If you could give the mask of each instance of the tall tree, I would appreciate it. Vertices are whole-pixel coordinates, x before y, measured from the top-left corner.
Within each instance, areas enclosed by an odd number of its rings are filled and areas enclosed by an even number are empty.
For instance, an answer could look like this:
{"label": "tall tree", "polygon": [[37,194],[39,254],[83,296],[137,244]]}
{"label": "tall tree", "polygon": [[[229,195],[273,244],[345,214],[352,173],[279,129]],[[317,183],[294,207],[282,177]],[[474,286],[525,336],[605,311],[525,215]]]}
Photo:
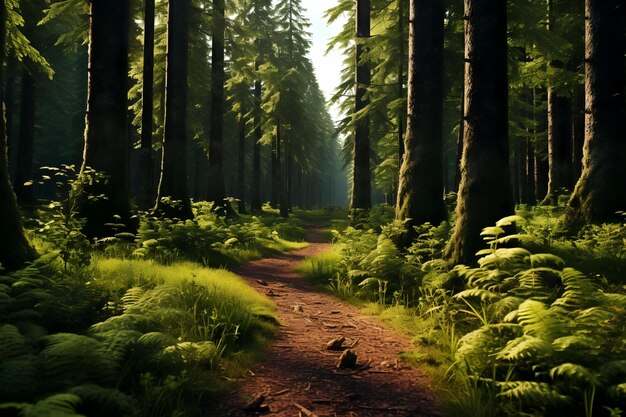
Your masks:
{"label": "tall tree", "polygon": [[586,99],[585,138],[583,152],[583,170],[569,203],[573,211],[570,221],[582,220],[595,223],[615,221],[623,221],[623,217],[616,212],[626,210],[626,171],[624,164],[626,157],[626,68],[624,52],[626,48],[626,3],[622,0],[586,0],[585,20],[586,24],[585,39],[585,87]]}
{"label": "tall tree", "polygon": [[446,250],[447,257],[454,263],[473,263],[475,255],[482,245],[481,232],[484,227],[492,225],[499,219],[512,213],[514,208],[509,169],[507,45],[507,14],[506,3],[500,0],[465,0],[465,39],[466,43],[465,72],[465,116],[464,145],[461,170],[462,175],[456,212],[457,218],[452,237]]}
{"label": "tall tree", "polygon": [[187,133],[188,53],[190,0],[170,0],[168,9],[166,81],[165,114],[161,177],[159,183],[156,210],[166,216],[182,219],[189,219],[193,218],[187,180],[186,149]]}
{"label": "tall tree", "polygon": [[369,102],[367,95],[368,88],[370,84],[371,76],[369,65],[364,56],[365,52],[365,43],[370,37],[370,0],[356,0],[356,80],[355,103],[355,131],[353,151],[352,197],[350,206],[351,210],[362,209],[369,209],[371,205],[371,183],[370,160],[370,123],[369,114],[363,112]]}
{"label": "tall tree", "polygon": [[208,200],[214,203],[213,210],[222,215],[234,215],[235,213],[226,198],[226,194],[224,174],[224,125],[225,103],[224,93],[225,75],[224,61],[225,13],[225,0],[213,0],[212,62],[211,73],[211,109],[208,159],[209,157],[208,180]]}
{"label": "tall tree", "polygon": [[[84,233],[90,237],[101,237],[115,232],[106,224],[119,223],[114,216],[120,216],[123,223],[131,226],[131,212],[128,177],[129,161],[129,142],[127,116],[127,105],[128,50],[130,15],[130,0],[93,0],[90,5],[89,62],[89,75],[84,154],[81,174],[84,178],[88,168],[106,175],[106,179],[93,182],[85,177],[85,195],[80,196],[80,213],[85,218]],[[88,196],[101,196],[105,198],[92,199]]]}
{"label": "tall tree", "polygon": [[144,0],[144,24],[143,47],[142,107],[140,155],[140,193],[139,204],[143,209],[151,208],[154,203],[155,194],[153,161],[152,138],[153,133],[154,99],[154,57],[155,35],[155,0]]}
{"label": "tall tree", "polygon": [[[548,175],[549,178],[547,195],[543,203],[558,204],[558,194],[562,194],[564,189],[571,190],[573,183],[572,148],[572,99],[560,92],[554,82],[550,82],[548,86]],[[548,0],[548,30],[552,32],[556,30],[555,26],[558,24],[558,12],[555,0]],[[557,70],[564,67],[564,62],[554,59],[549,64],[552,70]]]}
{"label": "tall tree", "polygon": [[[24,233],[15,195],[11,187],[8,171],[6,125],[4,101],[4,78],[3,71],[0,71],[0,233],[2,237],[0,241],[0,263],[4,269],[12,270],[22,267],[26,262],[31,261],[38,255],[28,241]],[[7,37],[7,19],[9,11],[5,0],[1,0],[0,5],[0,68],[4,66],[6,53]]]}
{"label": "tall tree", "polygon": [[437,225],[446,219],[446,210],[443,198],[443,171],[442,162],[443,140],[442,133],[443,125],[443,71],[444,25],[445,9],[443,0],[412,0],[410,4],[409,61],[407,128],[404,141],[404,155],[400,172],[396,216],[399,220],[408,220],[409,237],[414,235],[414,226],[428,222]]}

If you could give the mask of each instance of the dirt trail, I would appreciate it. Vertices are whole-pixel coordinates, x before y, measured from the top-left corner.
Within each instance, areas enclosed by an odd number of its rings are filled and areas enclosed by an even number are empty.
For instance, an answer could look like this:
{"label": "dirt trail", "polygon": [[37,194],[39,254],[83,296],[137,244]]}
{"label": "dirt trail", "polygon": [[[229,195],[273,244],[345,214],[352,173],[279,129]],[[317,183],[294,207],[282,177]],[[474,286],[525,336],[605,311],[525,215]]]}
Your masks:
{"label": "dirt trail", "polygon": [[[388,329],[377,319],[360,314],[357,308],[343,303],[330,295],[319,293],[293,271],[303,259],[329,249],[329,245],[321,242],[319,233],[312,231],[307,238],[311,243],[307,248],[275,257],[245,264],[234,270],[243,277],[258,291],[270,297],[279,306],[277,311],[281,325],[264,361],[253,368],[248,377],[243,379],[235,392],[228,396],[217,411],[218,416],[247,416],[251,415],[323,417],[328,416],[435,416],[434,394],[429,388],[427,379],[423,372],[397,361],[398,353],[412,349],[409,339]],[[357,342],[352,350],[359,356],[357,366],[352,369],[336,369],[341,351],[326,351],[326,343],[337,336],[345,336],[347,345]],[[269,409],[264,412],[245,412],[246,404],[258,394],[264,394]]]}

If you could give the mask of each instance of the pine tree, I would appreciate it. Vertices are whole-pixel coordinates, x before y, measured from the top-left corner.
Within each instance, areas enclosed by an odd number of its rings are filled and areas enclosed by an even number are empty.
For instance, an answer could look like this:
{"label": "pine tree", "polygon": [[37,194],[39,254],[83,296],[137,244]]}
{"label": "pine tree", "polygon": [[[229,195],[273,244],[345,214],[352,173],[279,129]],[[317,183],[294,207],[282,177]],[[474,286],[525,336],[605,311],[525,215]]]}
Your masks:
{"label": "pine tree", "polygon": [[623,165],[626,158],[626,83],[626,67],[624,53],[626,49],[626,38],[624,30],[626,26],[626,4],[621,0],[586,0],[585,5],[586,39],[585,86],[587,109],[582,174],[568,203],[574,212],[570,215],[569,222],[584,221],[593,223],[608,222],[623,222],[623,215],[619,214],[626,209],[626,170]]}
{"label": "pine tree", "polygon": [[[90,237],[100,237],[112,235],[118,227],[112,228],[107,224],[120,223],[116,216],[128,227],[132,228],[128,173],[129,168],[129,143],[127,113],[128,42],[129,38],[130,8],[129,0],[93,0],[90,6],[89,61],[89,73],[84,156],[81,172],[84,183],[84,194],[78,195],[81,216],[85,218],[84,233]],[[104,180],[92,181],[86,173],[89,168],[105,176]]]}
{"label": "pine tree", "polygon": [[369,209],[371,205],[370,149],[370,119],[369,114],[359,114],[368,106],[367,90],[370,84],[371,77],[370,68],[364,57],[366,42],[370,36],[370,0],[357,0],[356,7],[356,46],[355,69],[356,76],[355,97],[355,129],[353,155],[352,196],[350,207],[352,211],[363,209]]}
{"label": "pine tree", "polygon": [[437,225],[446,219],[446,210],[443,199],[443,172],[442,163],[443,141],[443,74],[444,22],[445,9],[443,1],[435,0],[412,0],[410,6],[409,57],[409,75],[408,116],[403,161],[400,173],[396,217],[400,220],[408,220],[409,237],[414,235],[414,227],[427,222]]}
{"label": "pine tree", "polygon": [[193,219],[187,181],[186,150],[187,130],[188,51],[190,0],[170,0],[168,12],[166,86],[162,168],[158,192],[156,210],[165,216],[183,219]]}
{"label": "pine tree", "polygon": [[141,208],[145,209],[153,207],[155,196],[152,140],[153,131],[154,103],[154,64],[155,30],[155,0],[144,0],[144,13],[143,20],[144,24],[143,43],[142,95],[141,140],[140,146],[141,150],[139,175],[140,177],[140,193],[139,204]]}
{"label": "pine tree", "polygon": [[213,0],[212,62],[211,95],[211,112],[209,142],[208,190],[207,199],[212,202],[214,211],[223,216],[232,217],[235,213],[226,198],[223,161],[224,157],[224,129],[225,99],[224,92],[225,78],[224,55],[225,47],[224,43],[225,29],[225,5],[224,0]]}

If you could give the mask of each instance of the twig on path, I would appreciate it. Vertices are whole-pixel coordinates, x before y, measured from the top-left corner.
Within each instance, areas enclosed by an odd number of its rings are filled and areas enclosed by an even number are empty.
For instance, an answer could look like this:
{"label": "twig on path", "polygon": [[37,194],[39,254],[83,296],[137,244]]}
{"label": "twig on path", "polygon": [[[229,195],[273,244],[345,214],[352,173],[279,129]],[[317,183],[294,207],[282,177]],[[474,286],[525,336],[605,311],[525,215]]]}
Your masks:
{"label": "twig on path", "polygon": [[306,417],[318,417],[316,414],[296,402],[294,402],[294,406],[299,409],[300,413],[304,415]]}
{"label": "twig on path", "polygon": [[291,391],[291,389],[284,389],[270,395],[274,397],[279,396],[285,394]]}

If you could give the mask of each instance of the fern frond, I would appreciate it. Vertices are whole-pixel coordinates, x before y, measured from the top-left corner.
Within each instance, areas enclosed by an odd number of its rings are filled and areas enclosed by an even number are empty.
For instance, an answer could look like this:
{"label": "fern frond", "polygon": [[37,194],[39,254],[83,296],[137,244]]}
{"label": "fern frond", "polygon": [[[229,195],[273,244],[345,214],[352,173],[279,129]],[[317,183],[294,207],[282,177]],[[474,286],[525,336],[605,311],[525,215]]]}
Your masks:
{"label": "fern frond", "polygon": [[562,296],[553,303],[553,306],[569,309],[580,309],[598,304],[597,294],[598,290],[598,286],[594,281],[590,279],[584,274],[572,268],[566,268],[561,272],[561,277],[565,291],[563,292]]}
{"label": "fern frond", "polygon": [[54,381],[55,386],[67,386],[85,383],[97,383],[101,385],[111,385],[115,382],[117,366],[115,359],[106,351],[98,340],[85,336],[67,333],[60,333],[45,337],[48,346],[39,354],[42,373],[50,381]]}
{"label": "fern frond", "polygon": [[526,219],[525,218],[518,215],[510,215],[512,216],[508,216],[501,219],[496,222],[496,226],[501,227],[505,227],[510,226],[515,224],[518,225],[526,223]]}
{"label": "fern frond", "polygon": [[576,382],[594,386],[598,385],[598,380],[592,371],[582,365],[571,363],[564,363],[551,369],[549,373],[552,379],[564,378],[576,381]]}
{"label": "fern frond", "polygon": [[544,382],[526,381],[512,381],[508,382],[501,382],[497,384],[502,390],[497,396],[536,406],[562,404],[566,404],[571,402],[571,398],[562,394],[550,384]]}
{"label": "fern frond", "polygon": [[69,390],[69,393],[76,395],[81,398],[83,405],[87,408],[101,411],[105,411],[109,415],[119,415],[117,416],[127,415],[131,409],[132,399],[131,397],[114,388],[105,388],[101,386],[92,384],[75,386]]}
{"label": "fern frond", "polygon": [[17,327],[8,324],[0,325],[0,362],[23,355],[30,350],[26,340]]}
{"label": "fern frond", "polygon": [[528,335],[524,335],[509,342],[506,345],[496,356],[497,359],[508,361],[523,361],[527,359],[534,358],[534,359],[549,355],[552,351],[552,347],[550,343],[543,339],[538,337]]}
{"label": "fern frond", "polygon": [[121,299],[123,304],[123,308],[125,312],[126,312],[132,307],[138,303],[141,298],[145,293],[145,290],[141,287],[133,287],[128,289],[124,295]]}
{"label": "fern frond", "polygon": [[530,262],[532,268],[538,268],[543,267],[555,269],[561,271],[565,266],[565,262],[559,257],[555,255],[547,253],[542,253],[538,254],[534,254],[530,255]]}
{"label": "fern frond", "polygon": [[525,301],[523,298],[512,296],[507,296],[495,302],[488,307],[490,315],[500,320],[502,319],[511,312],[517,310],[520,304]]}
{"label": "fern frond", "polygon": [[565,351],[569,350],[578,353],[587,351],[597,346],[597,341],[590,337],[583,335],[579,334],[575,334],[557,338],[551,343],[555,350],[560,351]]}
{"label": "fern frond", "polygon": [[564,336],[567,332],[567,323],[556,313],[547,308],[545,304],[541,302],[533,300],[527,300],[522,303],[518,309],[518,321],[523,327],[524,333],[544,339],[550,342],[559,337]]}
{"label": "fern frond", "polygon": [[453,296],[454,299],[478,298],[482,301],[487,301],[496,299],[500,297],[500,294],[491,291],[478,288],[472,288],[460,292]]}

